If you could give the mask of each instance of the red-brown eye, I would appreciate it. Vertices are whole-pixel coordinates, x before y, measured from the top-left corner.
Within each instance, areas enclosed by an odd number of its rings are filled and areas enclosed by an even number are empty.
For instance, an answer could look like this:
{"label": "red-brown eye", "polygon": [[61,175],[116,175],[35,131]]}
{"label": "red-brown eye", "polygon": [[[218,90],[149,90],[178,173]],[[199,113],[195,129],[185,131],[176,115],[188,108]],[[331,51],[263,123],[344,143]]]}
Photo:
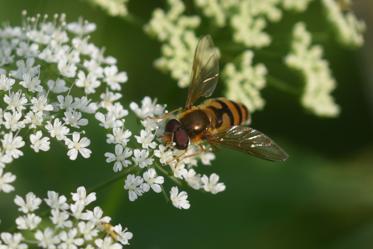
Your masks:
{"label": "red-brown eye", "polygon": [[165,128],[165,132],[169,132],[172,133],[176,131],[177,129],[181,127],[181,123],[175,119],[172,119],[168,121]]}
{"label": "red-brown eye", "polygon": [[174,136],[173,138],[176,145],[175,147],[180,150],[183,150],[187,148],[189,143],[189,137],[185,129],[179,128],[174,132]]}

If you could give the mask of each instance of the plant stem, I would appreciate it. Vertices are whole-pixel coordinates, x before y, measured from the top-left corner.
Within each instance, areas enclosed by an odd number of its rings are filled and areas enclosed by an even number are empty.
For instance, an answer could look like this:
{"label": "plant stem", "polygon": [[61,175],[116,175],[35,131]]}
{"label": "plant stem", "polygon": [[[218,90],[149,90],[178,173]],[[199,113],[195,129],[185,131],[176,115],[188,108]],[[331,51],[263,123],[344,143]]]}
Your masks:
{"label": "plant stem", "polygon": [[292,95],[298,96],[300,93],[301,92],[296,89],[297,88],[293,88],[288,84],[279,79],[276,78],[269,75],[267,77],[267,81],[269,85],[274,87],[277,89]]}
{"label": "plant stem", "polygon": [[97,185],[93,187],[88,189],[88,192],[96,192],[101,190],[113,184],[119,180],[123,178],[128,174],[138,169],[135,167],[131,167],[124,170],[121,173],[114,176],[110,179]]}

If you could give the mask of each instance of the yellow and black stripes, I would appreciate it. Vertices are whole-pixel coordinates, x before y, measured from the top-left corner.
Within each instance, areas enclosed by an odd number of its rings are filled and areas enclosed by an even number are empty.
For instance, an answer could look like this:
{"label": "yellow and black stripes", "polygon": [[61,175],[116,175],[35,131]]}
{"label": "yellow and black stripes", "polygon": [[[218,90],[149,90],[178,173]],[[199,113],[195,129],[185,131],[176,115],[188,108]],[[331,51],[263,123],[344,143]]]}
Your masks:
{"label": "yellow and black stripes", "polygon": [[210,99],[205,102],[202,106],[202,110],[206,110],[209,114],[214,116],[210,118],[211,122],[211,127],[220,131],[226,130],[235,125],[240,125],[244,123],[248,120],[249,114],[247,108],[243,105],[227,99],[223,98],[216,99]]}

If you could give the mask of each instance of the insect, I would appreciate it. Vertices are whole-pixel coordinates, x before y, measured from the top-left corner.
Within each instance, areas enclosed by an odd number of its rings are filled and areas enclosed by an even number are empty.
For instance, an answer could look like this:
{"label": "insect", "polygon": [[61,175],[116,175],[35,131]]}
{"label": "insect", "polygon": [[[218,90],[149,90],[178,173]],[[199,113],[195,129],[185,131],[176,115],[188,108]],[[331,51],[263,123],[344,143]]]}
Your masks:
{"label": "insect", "polygon": [[192,69],[192,76],[185,107],[173,111],[170,113],[176,113],[175,118],[169,119],[166,123],[163,139],[168,144],[173,143],[176,148],[180,150],[186,150],[191,143],[200,146],[201,152],[205,150],[203,143],[207,143],[215,147],[223,146],[249,154],[256,157],[273,161],[285,161],[288,157],[287,153],[276,144],[272,139],[260,132],[248,126],[251,120],[249,111],[245,105],[223,98],[212,98],[208,99],[199,105],[194,105],[195,101],[202,97],[210,97],[215,89],[218,81],[219,71],[219,53],[217,49],[214,45],[211,37],[208,35],[200,39],[196,47]]}

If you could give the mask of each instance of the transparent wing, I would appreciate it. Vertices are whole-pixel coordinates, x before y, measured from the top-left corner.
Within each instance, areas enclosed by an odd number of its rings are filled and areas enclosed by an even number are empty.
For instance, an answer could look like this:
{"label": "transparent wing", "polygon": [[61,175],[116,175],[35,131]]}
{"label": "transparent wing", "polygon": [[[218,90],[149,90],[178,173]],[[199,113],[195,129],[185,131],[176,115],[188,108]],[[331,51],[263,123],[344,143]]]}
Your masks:
{"label": "transparent wing", "polygon": [[196,100],[202,96],[207,97],[211,96],[216,87],[218,81],[219,69],[219,53],[218,49],[214,45],[211,36],[207,35],[200,39],[195,52],[192,70],[192,74],[191,83],[189,87],[188,95],[185,107],[190,108]]}
{"label": "transparent wing", "polygon": [[271,139],[264,134],[256,130],[246,126],[235,126],[226,132],[214,135],[214,136],[209,138],[209,142],[214,145],[222,145],[232,149],[238,150],[256,157],[272,161],[284,161],[288,158],[288,154]]}

